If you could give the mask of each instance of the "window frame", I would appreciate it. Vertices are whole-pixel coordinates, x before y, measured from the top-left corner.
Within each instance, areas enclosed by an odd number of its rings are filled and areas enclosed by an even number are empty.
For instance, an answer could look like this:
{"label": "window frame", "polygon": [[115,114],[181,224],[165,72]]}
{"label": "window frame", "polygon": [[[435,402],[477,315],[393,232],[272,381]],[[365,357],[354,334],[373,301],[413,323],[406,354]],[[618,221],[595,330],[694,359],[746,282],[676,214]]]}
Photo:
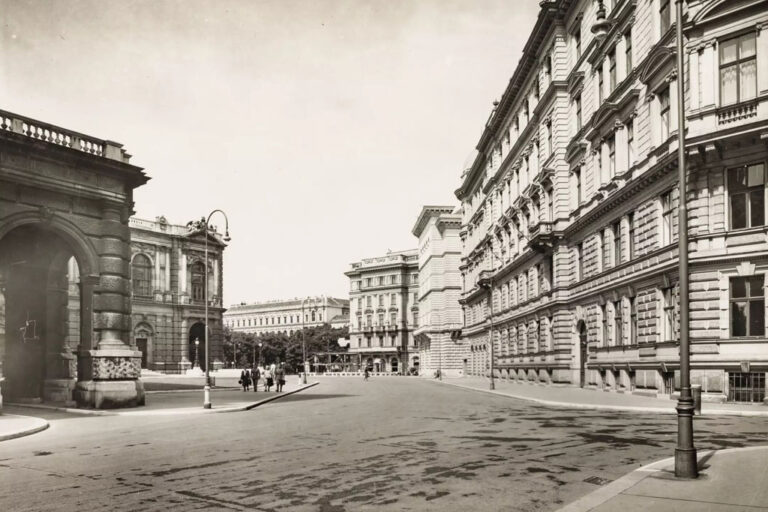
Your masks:
{"label": "window frame", "polygon": [[[727,189],[728,229],[732,231],[736,230],[749,229],[757,227],[763,227],[767,225],[766,219],[767,215],[766,208],[768,201],[766,201],[766,189],[768,186],[768,179],[766,179],[766,172],[768,168],[765,163],[761,161],[727,168],[725,179]],[[733,218],[733,199],[738,196],[744,196],[745,202],[745,219],[746,225],[741,227],[734,227]],[[763,217],[762,224],[752,224],[752,212],[753,206],[751,198],[754,192],[758,192],[762,187]],[[749,168],[761,166],[763,175],[763,184],[750,187],[748,183],[749,177]],[[747,185],[736,188],[731,185],[731,171],[745,170],[746,174]]]}
{"label": "window frame", "polygon": [[[750,276],[733,276],[729,278],[729,288],[728,292],[729,310],[729,334],[731,338],[736,338],[740,339],[749,338],[764,338],[766,330],[765,321],[765,274],[755,274]],[[744,309],[745,313],[745,323],[744,325],[745,335],[738,335],[734,334],[733,304],[745,301],[746,305]],[[752,303],[759,303],[763,306],[758,310],[762,311],[763,320],[760,333],[756,334],[751,333],[751,317]],[[762,295],[751,295],[751,290],[752,284],[750,280],[757,277],[762,279]],[[734,297],[734,282],[738,280],[743,280],[745,293],[744,297]]]}
{"label": "window frame", "polygon": [[[660,143],[664,143],[670,136],[671,131],[671,108],[670,87],[668,86],[658,92],[657,95],[659,103],[659,123]],[[661,100],[666,99],[666,102]]]}
{"label": "window frame", "polygon": [[[725,106],[734,105],[742,102],[756,99],[759,93],[757,85],[757,36],[756,32],[751,31],[746,33],[742,33],[732,37],[722,39],[718,41],[718,62],[719,96],[720,106]],[[753,60],[755,63],[755,88],[755,96],[748,98],[741,98],[741,68],[743,64]],[[736,67],[736,84],[735,88],[736,96],[736,100],[727,104],[723,102],[723,89],[722,82],[724,69],[730,68]],[[736,50],[737,54],[736,59],[727,63],[723,64],[723,44],[736,40]],[[755,51],[751,56],[745,57],[741,57],[741,40],[750,37],[754,40]]]}
{"label": "window frame", "polygon": [[629,76],[633,69],[632,46],[632,34],[631,28],[624,34],[625,48],[625,67],[626,75]]}

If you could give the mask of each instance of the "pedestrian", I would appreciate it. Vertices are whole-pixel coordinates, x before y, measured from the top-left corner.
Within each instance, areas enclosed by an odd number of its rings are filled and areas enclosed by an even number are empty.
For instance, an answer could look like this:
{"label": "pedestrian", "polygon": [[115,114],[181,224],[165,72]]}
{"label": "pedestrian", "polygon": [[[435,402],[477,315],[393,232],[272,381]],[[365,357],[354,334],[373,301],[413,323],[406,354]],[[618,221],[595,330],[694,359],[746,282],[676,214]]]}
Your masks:
{"label": "pedestrian", "polygon": [[269,392],[271,387],[273,384],[273,376],[272,372],[269,367],[267,367],[264,372],[263,377],[265,381],[265,392]]}
{"label": "pedestrian", "polygon": [[275,371],[275,375],[276,389],[277,392],[282,392],[285,381],[285,373],[283,363],[280,364]]}
{"label": "pedestrian", "polygon": [[250,375],[248,371],[249,370],[242,370],[239,382],[242,386],[244,392],[247,391],[250,383]]}
{"label": "pedestrian", "polygon": [[259,368],[255,366],[252,371],[251,375],[253,383],[253,391],[257,393],[257,387],[261,376]]}
{"label": "pedestrian", "polygon": [[364,371],[364,381],[368,381],[369,377],[369,371],[367,367],[366,367]]}

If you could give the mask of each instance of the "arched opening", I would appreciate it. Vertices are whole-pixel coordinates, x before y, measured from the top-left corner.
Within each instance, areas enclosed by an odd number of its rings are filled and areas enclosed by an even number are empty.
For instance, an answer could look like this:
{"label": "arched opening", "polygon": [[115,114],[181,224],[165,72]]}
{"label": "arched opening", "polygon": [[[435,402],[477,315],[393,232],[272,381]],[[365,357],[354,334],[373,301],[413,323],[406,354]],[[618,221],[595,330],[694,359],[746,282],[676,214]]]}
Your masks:
{"label": "arched opening", "polygon": [[77,378],[77,362],[75,354],[80,343],[82,329],[80,279],[80,269],[72,248],[63,237],[54,230],[39,224],[30,223],[11,229],[0,241],[0,367],[3,371],[2,394],[7,400],[72,402]]}
{"label": "arched opening", "polygon": [[397,358],[392,358],[390,362],[391,372],[396,374],[399,370],[399,362]]}
{"label": "arched opening", "polygon": [[141,362],[141,369],[149,369],[153,361],[152,353],[153,337],[153,328],[148,324],[142,321],[134,330],[134,339],[137,349],[142,353]]}
{"label": "arched opening", "polygon": [[131,265],[132,291],[133,295],[137,297],[150,297],[152,294],[152,264],[149,258],[143,254],[137,254],[134,258]]}
{"label": "arched opening", "polygon": [[577,329],[579,341],[580,387],[585,387],[586,383],[586,367],[588,356],[587,328],[584,321],[579,321],[577,325]]}
{"label": "arched opening", "polygon": [[[190,358],[193,362],[193,368],[198,368],[205,372],[206,367],[205,344],[205,325],[201,322],[197,322],[191,326],[189,333],[189,350]],[[209,338],[209,345],[211,341]]]}

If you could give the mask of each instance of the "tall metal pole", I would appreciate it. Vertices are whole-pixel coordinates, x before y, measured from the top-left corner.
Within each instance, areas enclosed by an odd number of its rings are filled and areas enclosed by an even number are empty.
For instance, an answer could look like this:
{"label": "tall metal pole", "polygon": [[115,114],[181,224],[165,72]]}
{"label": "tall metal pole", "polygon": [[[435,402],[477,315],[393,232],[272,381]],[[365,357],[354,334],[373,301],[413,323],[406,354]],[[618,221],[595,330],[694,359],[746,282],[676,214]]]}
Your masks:
{"label": "tall metal pole", "polygon": [[685,137],[684,72],[683,23],[683,0],[676,0],[677,21],[676,25],[677,41],[677,76],[678,127],[679,227],[679,289],[680,311],[680,358],[681,392],[676,409],[678,416],[678,434],[675,452],[675,476],[682,478],[696,478],[698,474],[696,450],[693,443],[693,419],[694,403],[691,392],[690,379],[689,305],[688,233],[687,220],[687,201]]}
{"label": "tall metal pole", "polygon": [[205,371],[204,402],[203,407],[207,409],[211,409],[210,390],[210,379],[209,368],[210,364],[209,351],[208,316],[208,298],[209,294],[208,271],[208,226],[211,218],[214,213],[219,212],[225,217],[226,228],[224,241],[229,241],[228,220],[226,215],[221,209],[216,209],[211,212],[206,219],[203,227],[205,240],[204,245],[204,263],[205,271],[204,276],[205,280],[204,285],[204,312],[205,344],[205,362],[206,366]]}
{"label": "tall metal pole", "polygon": [[494,328],[493,309],[493,275],[495,268],[494,253],[492,244],[489,244],[489,246],[491,257],[491,271],[489,283],[489,297],[490,319],[489,342],[490,376],[490,390],[495,390],[494,371],[494,343],[493,332]]}
{"label": "tall metal pole", "polygon": [[305,337],[306,335],[305,330],[305,326],[304,305],[306,298],[302,298],[301,309],[302,333],[302,352],[303,356],[302,365],[302,383],[307,385],[306,360],[306,354]]}

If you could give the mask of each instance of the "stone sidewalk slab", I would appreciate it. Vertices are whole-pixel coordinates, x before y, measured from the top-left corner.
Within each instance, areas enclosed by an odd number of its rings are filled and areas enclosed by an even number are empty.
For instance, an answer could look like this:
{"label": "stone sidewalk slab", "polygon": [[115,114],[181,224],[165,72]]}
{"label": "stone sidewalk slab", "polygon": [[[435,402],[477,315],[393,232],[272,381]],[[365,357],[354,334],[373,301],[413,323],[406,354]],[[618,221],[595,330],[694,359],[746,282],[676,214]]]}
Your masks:
{"label": "stone sidewalk slab", "polygon": [[704,511],[723,512],[768,510],[768,446],[699,452],[699,479],[678,479],[674,477],[674,460],[670,458],[643,467],[582,498],[563,507],[557,512],[608,512],[620,510],[624,512],[637,512],[651,510],[655,512],[690,511]]}
{"label": "stone sidewalk slab", "polygon": [[131,409],[99,410],[72,408],[46,404],[7,403],[19,408],[43,409],[85,415],[114,416],[167,415],[190,414],[204,414],[246,411],[275,400],[306,390],[319,384],[319,382],[313,382],[306,385],[286,384],[282,393],[258,391],[257,392],[228,389],[218,390],[214,388],[211,392],[212,409],[203,409],[203,390],[159,392],[147,396],[147,405]]}
{"label": "stone sidewalk slab", "polygon": [[49,427],[49,422],[41,418],[27,416],[8,414],[0,414],[0,441],[9,440],[33,434],[44,430]]}
{"label": "stone sidewalk slab", "polygon": [[[677,400],[664,397],[660,398],[625,393],[607,392],[601,390],[585,389],[571,386],[543,385],[531,383],[510,382],[500,379],[495,379],[495,390],[490,390],[488,378],[464,377],[462,378],[445,378],[432,381],[472,390],[485,392],[534,402],[548,406],[562,408],[602,410],[667,414],[676,414]],[[727,404],[702,402],[702,415],[750,416],[768,417],[768,407],[762,404]]]}

